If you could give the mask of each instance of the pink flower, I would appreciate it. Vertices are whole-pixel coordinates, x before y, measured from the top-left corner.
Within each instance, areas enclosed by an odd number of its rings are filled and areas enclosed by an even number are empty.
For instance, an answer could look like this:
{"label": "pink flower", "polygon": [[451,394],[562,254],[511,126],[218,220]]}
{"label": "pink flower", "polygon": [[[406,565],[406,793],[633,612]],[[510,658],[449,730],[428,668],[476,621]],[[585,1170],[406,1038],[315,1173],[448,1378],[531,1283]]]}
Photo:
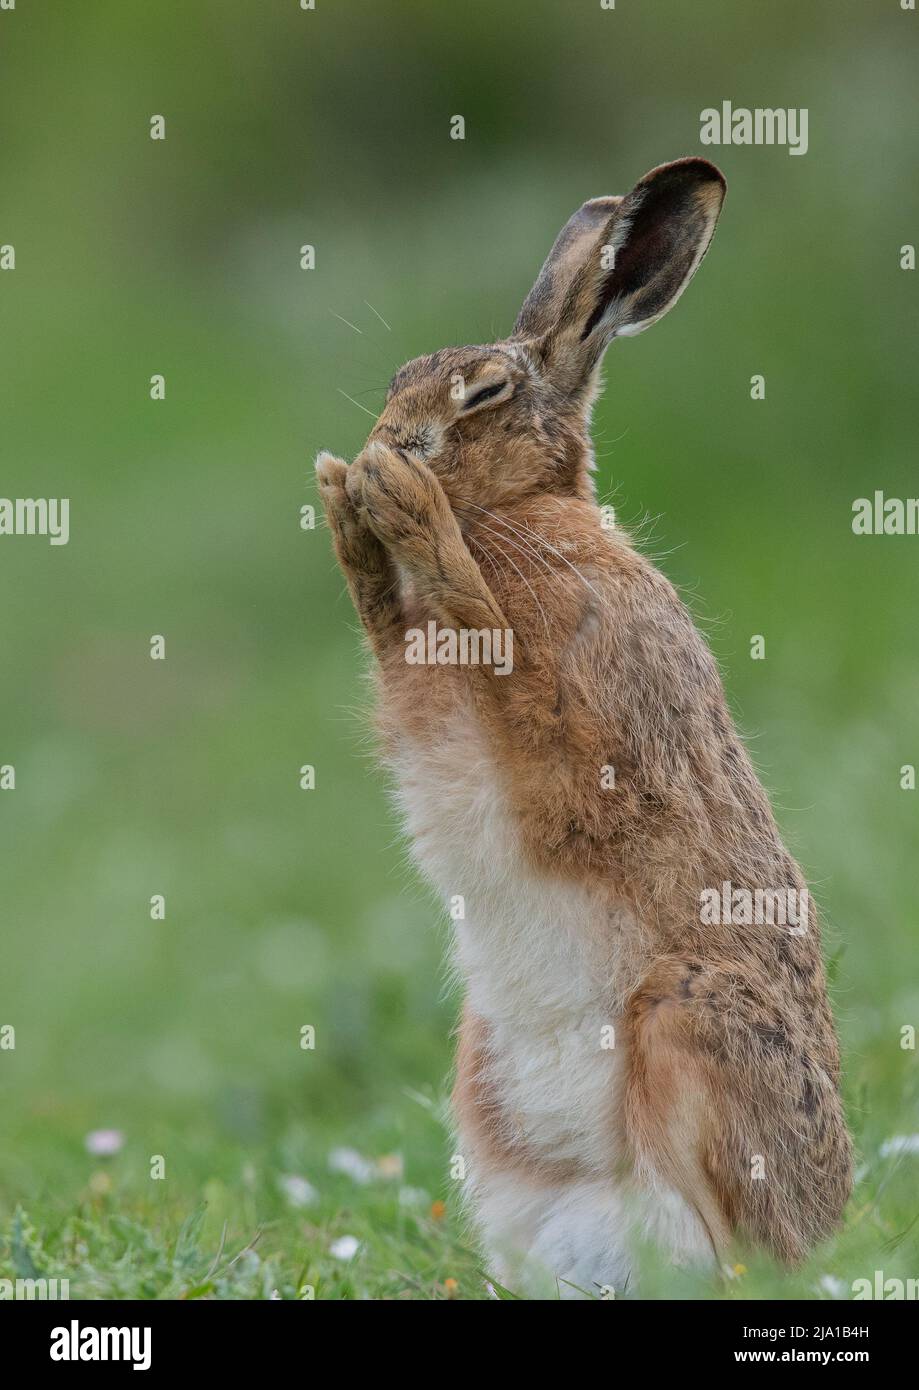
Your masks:
{"label": "pink flower", "polygon": [[101,1129],[90,1131],[85,1137],[84,1144],[88,1153],[99,1157],[116,1155],[124,1145],[125,1136],[121,1131],[114,1129]]}

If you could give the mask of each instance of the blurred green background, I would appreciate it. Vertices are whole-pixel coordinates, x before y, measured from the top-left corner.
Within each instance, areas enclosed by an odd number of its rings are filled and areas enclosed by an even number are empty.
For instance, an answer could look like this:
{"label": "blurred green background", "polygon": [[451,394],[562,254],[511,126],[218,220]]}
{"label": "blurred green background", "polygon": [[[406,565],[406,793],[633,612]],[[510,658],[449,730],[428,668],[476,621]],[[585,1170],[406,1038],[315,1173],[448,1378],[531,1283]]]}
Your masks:
{"label": "blurred green background", "polygon": [[[585,197],[626,191],[650,166],[692,152],[716,159],[730,187],[711,255],[675,313],[645,336],[613,347],[595,420],[600,490],[687,596],[713,645],[742,729],[825,914],[850,1107],[863,1161],[862,1230],[889,1241],[910,1217],[918,1158],[885,1165],[880,1145],[916,1128],[915,1053],[900,1048],[900,1028],[919,1023],[916,902],[917,794],[899,789],[900,766],[918,762],[917,537],[853,537],[853,498],[916,495],[915,274],[899,269],[899,247],[917,241],[916,16],[888,3],[704,0],[566,1],[319,0],[311,13],[292,0],[24,1],[0,16],[0,244],[15,245],[16,270],[0,272],[0,493],[71,498],[71,543],[0,537],[0,763],[16,765],[16,791],[0,792],[0,1024],[16,1026],[16,1051],[0,1051],[0,1265],[31,1261],[91,1292],[182,1292],[226,1224],[239,1249],[263,1229],[244,1282],[217,1293],[296,1292],[304,1271],[330,1296],[439,1296],[461,1269],[460,1296],[480,1296],[446,1166],[452,1145],[441,1121],[457,1002],[444,985],[442,913],[411,873],[366,734],[366,660],[325,530],[299,528],[320,446],[353,457],[367,433],[374,414],[399,363],[448,343],[487,341],[506,332],[558,229]],[[808,108],[810,149],[700,147],[699,113],[721,104]],[[362,1183],[327,1167],[337,1145],[402,1159]],[[85,1153],[84,1134],[104,1126],[123,1131],[124,1149],[108,1163]],[[352,1261],[328,1257],[330,1241],[354,1231],[364,1244]],[[166,1156],[166,1182],[149,1181],[149,1155]],[[150,635],[166,635],[167,660],[149,660]],[[316,765],[316,790],[298,789],[302,763]],[[150,920],[152,894],[166,895],[166,921]],[[751,635],[766,636],[766,661],[750,660]],[[152,115],[166,116],[166,140],[148,138]],[[165,375],[166,400],[149,399],[152,374]],[[750,400],[752,374],[766,376],[766,400]],[[302,1025],[316,1026],[316,1050],[299,1049]],[[465,116],[466,140],[448,138],[452,115]],[[314,1188],[298,1208],[289,1176]],[[316,269],[299,268],[305,243],[316,246]]]}

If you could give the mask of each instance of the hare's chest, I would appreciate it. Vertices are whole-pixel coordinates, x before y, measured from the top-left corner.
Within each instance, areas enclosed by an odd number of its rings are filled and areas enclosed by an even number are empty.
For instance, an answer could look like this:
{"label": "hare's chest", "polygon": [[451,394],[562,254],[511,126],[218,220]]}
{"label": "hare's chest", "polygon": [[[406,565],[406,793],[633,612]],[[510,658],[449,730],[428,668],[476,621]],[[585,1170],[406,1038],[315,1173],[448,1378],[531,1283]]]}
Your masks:
{"label": "hare's chest", "polygon": [[444,897],[453,918],[456,962],[465,983],[468,1003],[490,1032],[488,1083],[522,1141],[554,1159],[609,1162],[611,1116],[615,1087],[616,965],[610,954],[609,908],[597,896],[568,882],[535,873],[527,865],[495,770],[493,753],[470,715],[454,721],[435,744],[404,742],[394,762],[401,806],[419,866]]}

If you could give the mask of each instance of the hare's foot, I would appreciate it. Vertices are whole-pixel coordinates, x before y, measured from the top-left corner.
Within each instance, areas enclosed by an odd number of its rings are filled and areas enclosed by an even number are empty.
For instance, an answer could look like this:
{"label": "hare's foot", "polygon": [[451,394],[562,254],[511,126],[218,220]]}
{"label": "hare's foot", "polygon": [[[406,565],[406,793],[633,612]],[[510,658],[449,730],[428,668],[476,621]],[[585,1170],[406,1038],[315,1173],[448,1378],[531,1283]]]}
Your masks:
{"label": "hare's foot", "polygon": [[443,489],[432,471],[406,453],[373,441],[347,471],[346,491],[363,522],[409,573],[421,598],[432,603],[450,624],[473,629],[506,629],[506,620],[467,546]]}
{"label": "hare's foot", "polygon": [[475,1188],[474,1205],[496,1278],[513,1292],[530,1298],[615,1299],[636,1291],[641,1247],[648,1243],[672,1264],[711,1268],[714,1262],[711,1245],[700,1219],[675,1191],[657,1183],[648,1189],[622,1185],[610,1178],[591,1177],[553,1184],[528,1183],[519,1173],[491,1174]]}
{"label": "hare's foot", "polygon": [[345,462],[326,452],[321,452],[316,459],[316,477],[339,564],[346,578],[356,610],[371,640],[379,640],[401,624],[401,604],[397,573],[386,548],[366,523],[348,493],[346,482],[350,469]]}

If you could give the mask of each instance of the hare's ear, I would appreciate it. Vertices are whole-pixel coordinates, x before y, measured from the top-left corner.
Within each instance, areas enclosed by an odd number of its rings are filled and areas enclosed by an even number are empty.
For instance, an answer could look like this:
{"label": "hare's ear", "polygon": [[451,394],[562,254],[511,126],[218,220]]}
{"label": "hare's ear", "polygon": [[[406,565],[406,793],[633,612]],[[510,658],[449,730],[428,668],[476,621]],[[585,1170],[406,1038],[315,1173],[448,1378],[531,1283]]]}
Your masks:
{"label": "hare's ear", "polygon": [[727,186],[721,172],[709,162],[689,157],[652,170],[624,198],[597,198],[583,205],[562,230],[532,290],[522,308],[514,330],[515,336],[537,340],[537,351],[546,372],[570,391],[588,379],[608,343],[615,337],[638,334],[664,315],[679,297],[699,265],[712,238]]}

